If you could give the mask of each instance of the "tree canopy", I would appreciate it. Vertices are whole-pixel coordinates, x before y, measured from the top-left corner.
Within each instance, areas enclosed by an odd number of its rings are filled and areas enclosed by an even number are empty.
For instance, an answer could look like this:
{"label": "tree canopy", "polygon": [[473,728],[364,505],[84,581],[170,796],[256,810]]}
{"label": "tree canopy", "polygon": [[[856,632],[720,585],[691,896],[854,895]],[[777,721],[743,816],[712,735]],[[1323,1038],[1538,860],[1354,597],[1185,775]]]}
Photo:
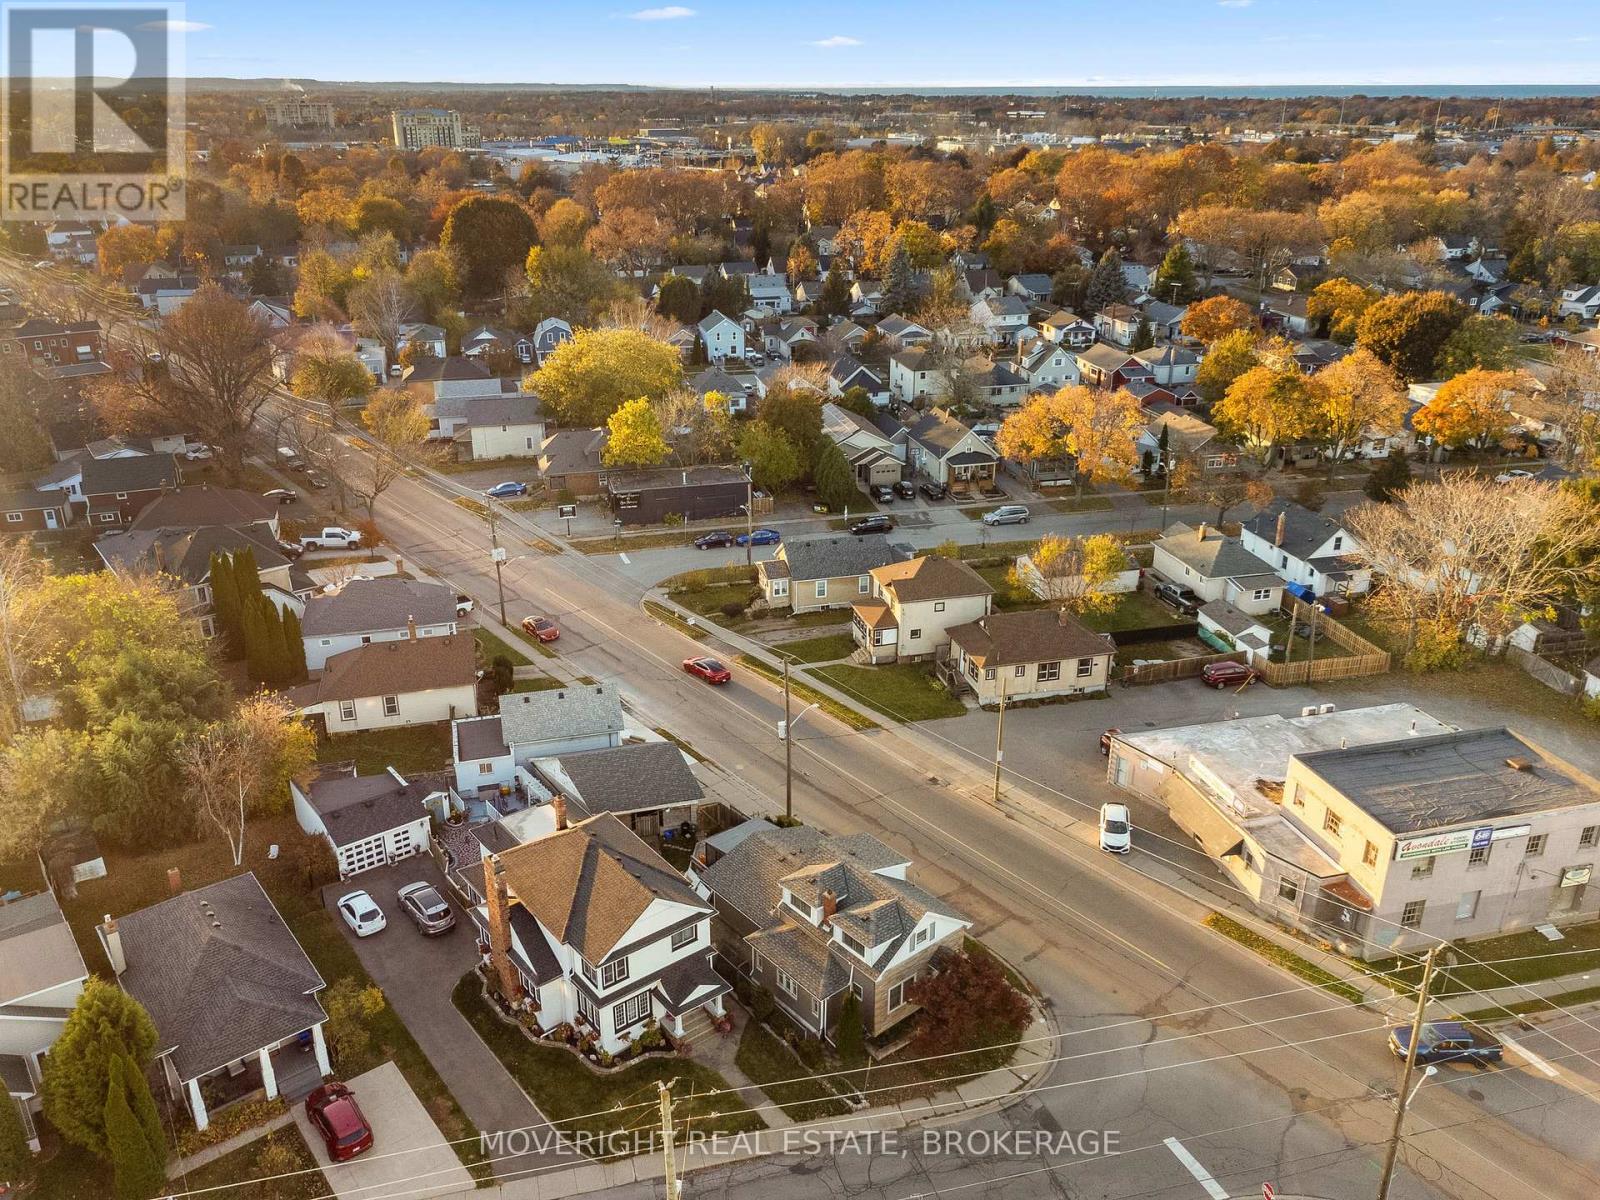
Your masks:
{"label": "tree canopy", "polygon": [[603,424],[623,404],[638,397],[658,401],[682,381],[682,365],[677,349],[633,329],[577,329],[573,338],[557,347],[538,370],[526,379],[523,387],[537,394],[545,408],[562,426],[583,428]]}

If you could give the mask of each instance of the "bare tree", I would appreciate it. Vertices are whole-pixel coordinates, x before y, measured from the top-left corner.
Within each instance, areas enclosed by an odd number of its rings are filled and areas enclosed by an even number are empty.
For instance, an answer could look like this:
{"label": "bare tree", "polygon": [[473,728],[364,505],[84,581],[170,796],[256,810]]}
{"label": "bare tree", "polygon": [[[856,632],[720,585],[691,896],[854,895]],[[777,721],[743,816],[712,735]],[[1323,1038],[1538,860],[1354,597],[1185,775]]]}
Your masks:
{"label": "bare tree", "polygon": [[423,409],[420,392],[406,388],[380,391],[368,404],[361,415],[370,444],[368,453],[354,457],[356,466],[350,477],[352,490],[365,504],[369,520],[374,519],[376,501],[424,451],[430,425]]}
{"label": "bare tree", "polygon": [[201,814],[215,826],[228,842],[236,868],[242,864],[248,818],[263,809],[286,775],[294,775],[304,768],[305,744],[310,732],[294,721],[294,708],[280,697],[265,692],[244,700],[230,718],[209,725],[179,750],[181,767]]}
{"label": "bare tree", "polygon": [[358,332],[383,344],[386,356],[385,367],[397,361],[399,339],[404,326],[413,320],[418,305],[415,297],[398,272],[386,269],[353,288],[349,300],[349,310]]}
{"label": "bare tree", "polygon": [[1544,400],[1550,405],[1553,423],[1560,427],[1565,460],[1569,466],[1591,466],[1600,464],[1600,357],[1571,347],[1557,352],[1553,371],[1545,378]]}
{"label": "bare tree", "polygon": [[631,329],[664,341],[678,329],[678,324],[661,315],[650,302],[636,292],[630,292],[609,303],[600,315],[598,323],[600,328]]}
{"label": "bare tree", "polygon": [[9,737],[21,726],[21,703],[26,695],[46,632],[47,607],[39,602],[39,589],[48,573],[47,564],[34,553],[31,543],[25,539],[16,539],[0,548],[0,651],[4,656],[5,674],[3,682],[6,696],[3,733]]}

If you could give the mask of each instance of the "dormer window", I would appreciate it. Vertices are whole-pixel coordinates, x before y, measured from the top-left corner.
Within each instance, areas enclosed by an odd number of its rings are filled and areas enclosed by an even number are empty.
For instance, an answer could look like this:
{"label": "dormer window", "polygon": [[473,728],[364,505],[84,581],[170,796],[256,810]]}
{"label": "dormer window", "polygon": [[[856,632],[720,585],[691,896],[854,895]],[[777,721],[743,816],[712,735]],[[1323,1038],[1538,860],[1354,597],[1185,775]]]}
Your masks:
{"label": "dormer window", "polygon": [[860,957],[865,958],[867,954],[867,948],[861,941],[840,929],[838,933],[840,942]]}

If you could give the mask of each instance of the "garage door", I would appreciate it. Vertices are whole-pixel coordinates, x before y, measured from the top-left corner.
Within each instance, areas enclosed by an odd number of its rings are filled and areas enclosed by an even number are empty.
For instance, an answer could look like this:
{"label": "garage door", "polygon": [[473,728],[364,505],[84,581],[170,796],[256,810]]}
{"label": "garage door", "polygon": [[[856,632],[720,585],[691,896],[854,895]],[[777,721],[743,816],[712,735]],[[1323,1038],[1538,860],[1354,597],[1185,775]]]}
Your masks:
{"label": "garage door", "polygon": [[413,840],[413,830],[410,826],[396,832],[393,841],[392,859],[397,860],[416,854],[420,848]]}
{"label": "garage door", "polygon": [[384,840],[382,835],[343,847],[340,852],[341,870],[345,877],[385,865],[388,859],[384,846]]}

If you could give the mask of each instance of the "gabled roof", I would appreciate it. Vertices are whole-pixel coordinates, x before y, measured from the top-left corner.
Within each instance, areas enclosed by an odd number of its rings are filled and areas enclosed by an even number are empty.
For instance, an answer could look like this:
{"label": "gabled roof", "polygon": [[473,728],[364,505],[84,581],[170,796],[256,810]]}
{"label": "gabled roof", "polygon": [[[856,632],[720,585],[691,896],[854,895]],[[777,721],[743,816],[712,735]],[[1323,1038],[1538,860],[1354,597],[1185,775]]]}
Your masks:
{"label": "gabled roof", "polygon": [[720,325],[724,323],[733,324],[737,329],[739,324],[719,311],[714,309],[697,323],[696,328],[703,334],[709,334]]}
{"label": "gabled roof", "polygon": [[707,913],[710,909],[667,862],[611,814],[603,814],[499,854],[507,886],[522,906],[562,944],[573,947],[592,965],[600,964],[658,898]]}
{"label": "gabled roof", "polygon": [[1126,350],[1104,343],[1097,343],[1076,352],[1078,358],[1087,361],[1104,372],[1112,372],[1139,361]]}
{"label": "gabled roof", "polygon": [[158,573],[189,585],[199,584],[208,577],[212,555],[219,553],[234,555],[249,550],[259,570],[271,570],[288,565],[289,561],[279,549],[268,527],[263,523],[249,526],[207,526],[196,529],[133,530],[103,535],[93,545],[109,569],[118,574]]}
{"label": "gabled roof", "polygon": [[90,458],[83,461],[81,490],[87,496],[177,488],[179,480],[178,468],[173,455],[163,454],[119,458],[97,459]]}
{"label": "gabled roof", "polygon": [[528,693],[510,693],[501,697],[501,729],[506,745],[513,746],[546,743],[620,733],[624,727],[621,699],[614,687],[603,683],[573,686]]}
{"label": "gabled roof", "polygon": [[935,408],[918,416],[906,426],[907,436],[940,458],[947,456],[958,444],[972,432],[970,428],[943,408]]}
{"label": "gabled roof", "polygon": [[895,561],[896,555],[884,534],[868,534],[863,536],[822,534],[785,540],[778,553],[787,565],[789,576],[795,580],[812,580],[865,575],[876,568]]}
{"label": "gabled roof", "polygon": [[86,977],[88,973],[71,930],[52,891],[45,891],[0,905],[0,1007],[37,993]]}
{"label": "gabled roof", "polygon": [[130,525],[131,530],[190,528],[218,525],[243,525],[272,520],[277,514],[276,502],[252,492],[203,484],[160,495],[144,507]]}
{"label": "gabled roof", "polygon": [[841,355],[831,362],[829,370],[829,378],[841,386],[848,386],[863,375],[868,376],[879,391],[882,387],[882,381],[876,372],[850,355]]}
{"label": "gabled roof", "polygon": [[527,391],[506,392],[500,396],[468,399],[465,406],[465,418],[467,427],[483,427],[501,425],[543,424],[542,406],[537,396]]}
{"label": "gabled roof", "polygon": [[1200,360],[1199,355],[1193,351],[1172,343],[1165,343],[1134,352],[1133,357],[1150,366],[1181,366],[1196,365]]}
{"label": "gabled roof", "polygon": [[951,640],[982,667],[1026,664],[1112,654],[1116,648],[1107,635],[1089,630],[1069,614],[1051,609],[992,613],[973,622],[948,629]]}
{"label": "gabled roof", "polygon": [[457,356],[440,359],[429,356],[419,359],[406,369],[403,378],[406,383],[428,383],[446,381],[487,380],[493,375],[483,363],[475,359]]}
{"label": "gabled roof", "polygon": [[892,592],[901,603],[980,595],[991,595],[994,589],[979,573],[963,561],[938,555],[925,555],[920,557],[875,568],[871,573],[874,579],[884,590]]}
{"label": "gabled roof", "polygon": [[1205,579],[1257,576],[1273,577],[1273,570],[1270,565],[1245,549],[1237,539],[1226,536],[1212,527],[1203,525],[1197,529],[1182,523],[1174,523],[1163,537],[1156,541],[1154,545],[1191,568]]}
{"label": "gabled roof", "polygon": [[423,804],[427,797],[444,789],[442,783],[424,777],[408,781],[391,771],[369,776],[356,775],[354,766],[345,771],[325,773],[307,786],[304,795],[321,818],[334,847],[348,846],[415,821],[427,814]]}
{"label": "gabled roof", "polygon": [[[1342,525],[1334,519],[1312,511],[1292,501],[1276,500],[1244,524],[1243,528],[1297,558],[1306,558],[1317,550],[1330,538],[1344,532]],[[1277,536],[1278,519],[1281,514],[1283,518],[1284,531],[1281,543]]]}
{"label": "gabled roof", "polygon": [[329,657],[320,678],[289,690],[289,698],[299,709],[338,700],[350,700],[472,685],[476,677],[474,641],[468,634],[459,634],[381,641],[359,646]]}
{"label": "gabled roof", "polygon": [[420,627],[455,621],[455,593],[444,584],[387,576],[373,579],[358,578],[350,580],[334,593],[314,596],[306,604],[302,619],[302,633],[308,637],[321,637],[406,628],[411,619]]}
{"label": "gabled roof", "polygon": [[679,748],[671,742],[647,742],[564,755],[540,762],[553,764],[557,769],[548,773],[552,782],[559,782],[562,775],[571,785],[575,802],[590,815],[604,813],[623,814],[696,803],[705,795]]}

